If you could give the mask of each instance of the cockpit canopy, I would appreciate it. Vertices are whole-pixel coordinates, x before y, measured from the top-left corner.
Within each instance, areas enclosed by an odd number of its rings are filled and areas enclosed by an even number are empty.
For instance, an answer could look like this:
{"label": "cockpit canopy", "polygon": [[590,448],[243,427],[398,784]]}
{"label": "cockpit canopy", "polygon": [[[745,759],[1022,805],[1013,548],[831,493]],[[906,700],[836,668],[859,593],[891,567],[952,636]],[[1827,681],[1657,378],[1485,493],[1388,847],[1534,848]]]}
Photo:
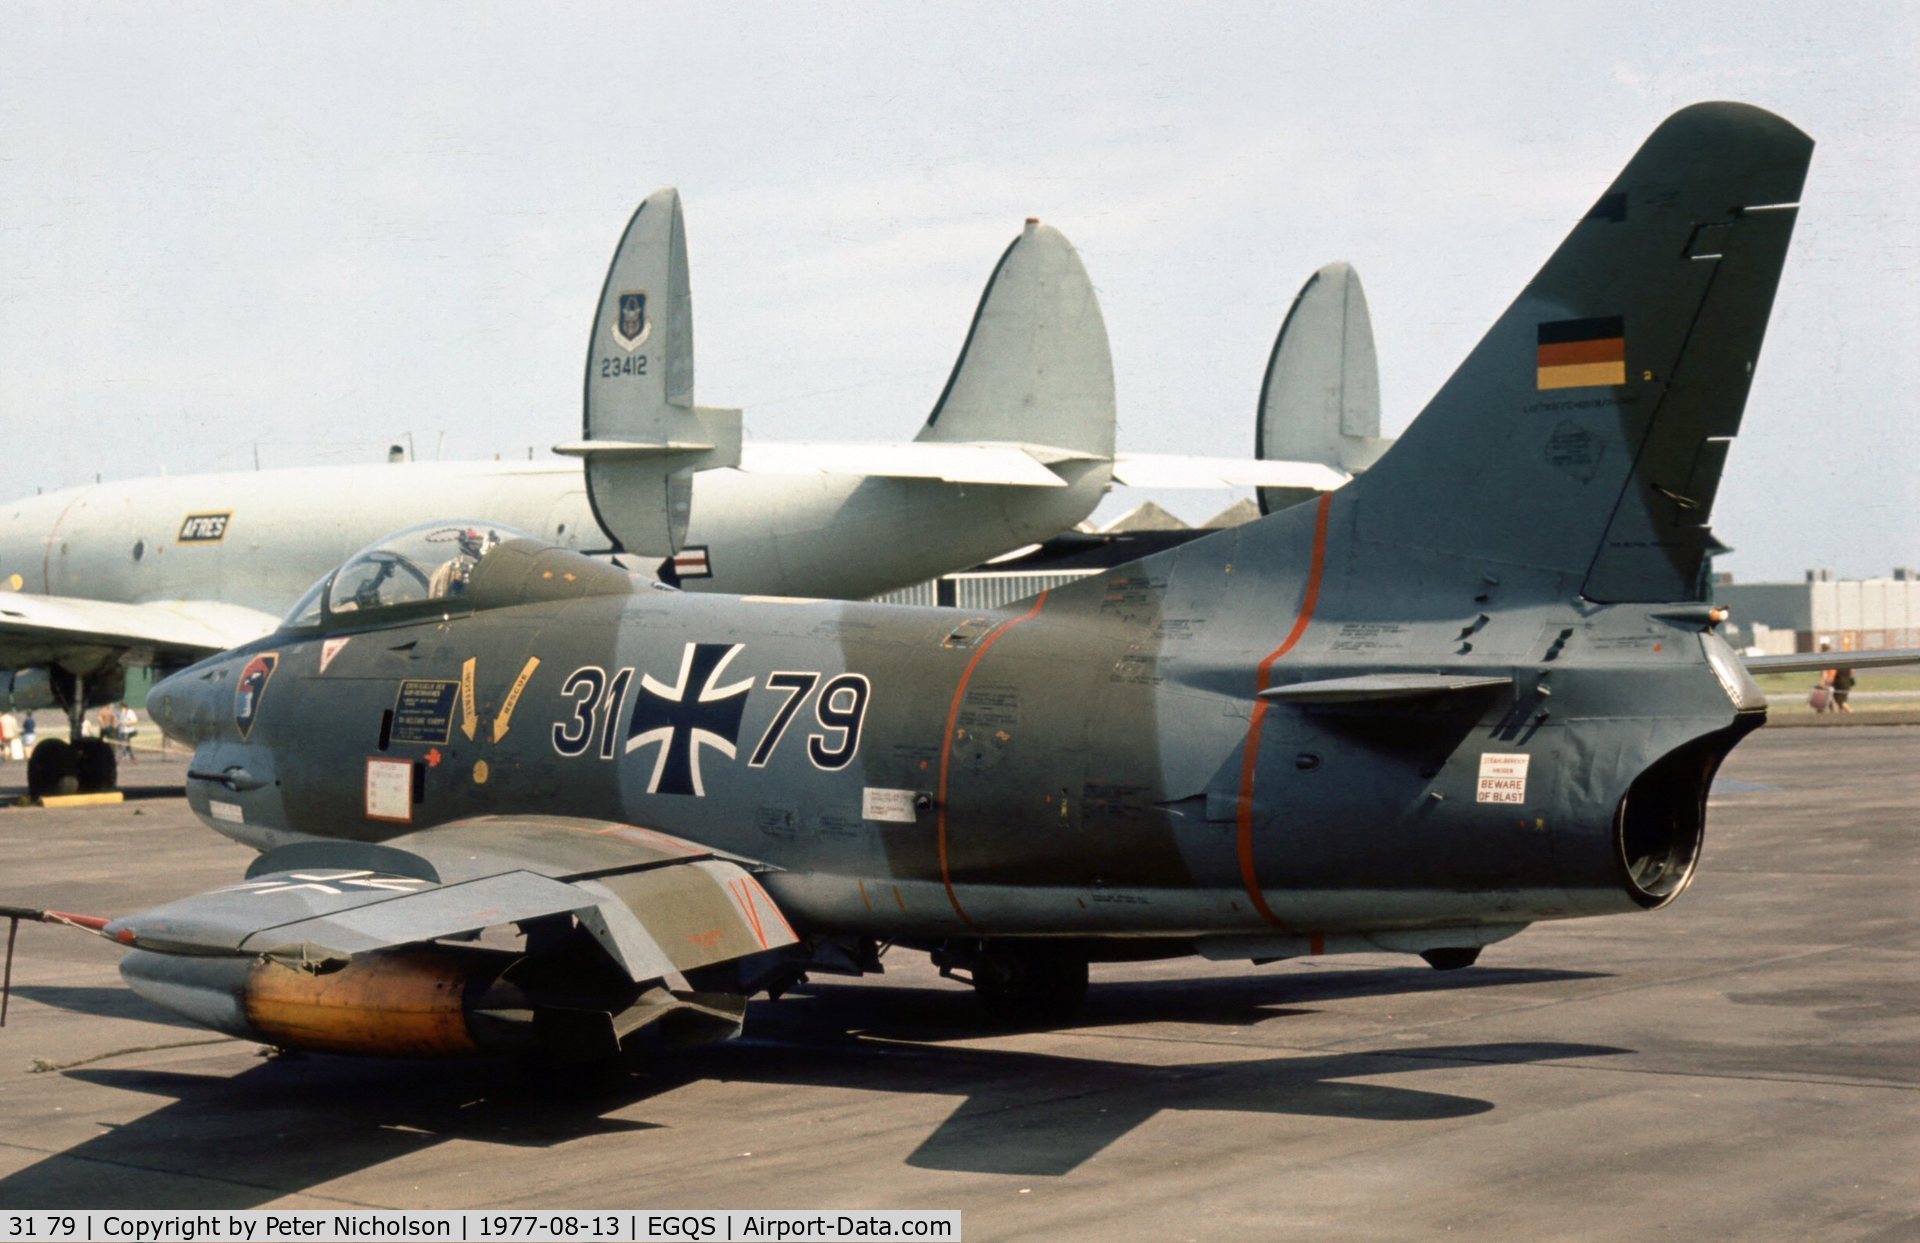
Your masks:
{"label": "cockpit canopy", "polygon": [[618,568],[545,543],[514,527],[480,520],[440,520],[403,529],[368,545],[307,591],[282,622],[283,629],[353,624],[376,612],[381,621],[411,613],[460,612],[591,594],[625,594],[633,589],[628,575]]}

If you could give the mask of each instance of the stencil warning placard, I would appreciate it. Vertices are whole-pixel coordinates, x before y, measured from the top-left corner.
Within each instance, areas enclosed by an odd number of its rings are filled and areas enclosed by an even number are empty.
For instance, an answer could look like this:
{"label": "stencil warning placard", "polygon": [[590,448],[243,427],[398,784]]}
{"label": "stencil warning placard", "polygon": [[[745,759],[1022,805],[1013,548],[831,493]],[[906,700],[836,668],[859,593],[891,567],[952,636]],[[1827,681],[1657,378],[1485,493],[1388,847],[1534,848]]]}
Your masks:
{"label": "stencil warning placard", "polygon": [[863,819],[875,821],[903,823],[913,823],[917,820],[914,790],[866,787],[863,791]]}
{"label": "stencil warning placard", "polygon": [[413,767],[410,761],[369,757],[366,762],[365,783],[365,814],[368,819],[404,823],[412,823],[412,779]]}
{"label": "stencil warning placard", "polygon": [[1484,753],[1481,758],[1476,799],[1478,803],[1519,804],[1525,801],[1530,756],[1525,754]]}

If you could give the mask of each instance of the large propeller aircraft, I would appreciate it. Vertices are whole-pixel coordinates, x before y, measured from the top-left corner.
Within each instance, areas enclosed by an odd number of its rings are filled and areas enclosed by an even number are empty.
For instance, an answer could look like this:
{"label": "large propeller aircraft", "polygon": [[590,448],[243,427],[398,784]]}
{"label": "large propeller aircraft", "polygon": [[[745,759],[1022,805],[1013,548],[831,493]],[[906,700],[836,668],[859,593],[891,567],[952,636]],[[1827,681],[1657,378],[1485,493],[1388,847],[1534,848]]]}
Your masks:
{"label": "large propeller aircraft", "polygon": [[293,1049],[421,1055],[532,1048],[569,1056],[609,1055],[650,1033],[690,1040],[735,1032],[749,995],[786,989],[806,973],[877,971],[882,945],[928,951],[1002,1016],[1033,1021],[1070,1013],[1095,961],[1186,955],[1257,961],[1360,951],[1407,951],[1449,970],[1538,921],[1661,909],[1687,888],[1700,857],[1709,783],[1729,750],[1766,719],[1766,701],[1693,595],[1719,472],[1745,406],[1813,143],[1786,121],[1749,105],[1687,107],[1658,128],[1398,442],[1342,490],[992,613],[682,593],[488,522],[444,522],[397,535],[347,562],[266,638],[170,677],[148,701],[157,722],[195,748],[187,797],[209,826],[263,850],[242,881],[94,926],[127,949],[122,974],[142,995],[210,1027]]}
{"label": "large propeller aircraft", "polygon": [[1348,475],[1322,464],[1115,454],[1115,387],[1104,320],[1081,260],[1061,232],[1030,219],[996,264],[945,389],[914,440],[891,443],[760,443],[742,440],[740,411],[698,406],[693,391],[693,327],[683,211],[678,193],[666,188],[644,200],[621,238],[601,292],[587,358],[582,439],[556,448],[576,461],[402,463],[151,478],[58,491],[0,507],[0,672],[29,671],[0,685],[25,707],[58,702],[68,710],[71,739],[44,739],[30,764],[31,793],[111,789],[116,777],[112,747],[81,735],[84,710],[122,696],[127,664],[176,667],[271,632],[277,617],[318,577],[384,532],[449,514],[481,513],[566,547],[626,554],[688,590],[862,598],[929,579],[1055,535],[1089,515],[1114,480],[1164,487],[1280,483],[1312,489],[1336,488]]}

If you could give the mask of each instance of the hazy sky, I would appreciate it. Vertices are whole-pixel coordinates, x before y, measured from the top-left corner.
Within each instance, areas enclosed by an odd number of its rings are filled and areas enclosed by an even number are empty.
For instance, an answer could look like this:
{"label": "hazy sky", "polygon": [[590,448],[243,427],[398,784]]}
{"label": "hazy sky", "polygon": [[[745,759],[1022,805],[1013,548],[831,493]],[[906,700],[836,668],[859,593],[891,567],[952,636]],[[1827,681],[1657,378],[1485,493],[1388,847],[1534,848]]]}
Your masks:
{"label": "hazy sky", "polygon": [[[0,1],[0,497],[136,474],[375,460],[409,431],[422,457],[519,455],[577,435],[585,338],[610,251],[635,204],[658,185],[679,185],[688,215],[701,402],[745,407],[749,436],[767,439],[908,438],[938,395],[992,264],[1029,214],[1075,241],[1099,290],[1113,342],[1125,449],[1249,453],[1259,380],[1273,335],[1300,281],[1332,258],[1356,264],[1373,305],[1388,433],[1401,430],[1660,119],[1698,99],[1737,98],[1781,112],[1819,142],[1772,327],[1714,521],[1741,579],[1792,577],[1815,564],[1862,576],[1920,562],[1920,282],[1920,8],[1906,4],[1226,5],[512,5],[24,4]],[[1183,516],[1203,518],[1232,496],[1161,494]]]}

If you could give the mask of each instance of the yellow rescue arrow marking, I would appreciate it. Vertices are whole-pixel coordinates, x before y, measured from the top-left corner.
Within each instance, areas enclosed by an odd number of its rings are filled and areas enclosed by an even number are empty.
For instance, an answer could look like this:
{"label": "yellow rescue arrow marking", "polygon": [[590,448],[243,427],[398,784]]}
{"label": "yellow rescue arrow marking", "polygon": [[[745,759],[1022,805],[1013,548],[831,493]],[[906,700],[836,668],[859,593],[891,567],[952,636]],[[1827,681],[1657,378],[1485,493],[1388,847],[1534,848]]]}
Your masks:
{"label": "yellow rescue arrow marking", "polygon": [[474,739],[477,729],[477,715],[475,703],[475,678],[477,658],[469,658],[463,663],[460,684],[460,699],[462,719],[460,726],[461,731],[469,741]]}
{"label": "yellow rescue arrow marking", "polygon": [[530,657],[527,661],[514,683],[493,723],[492,737],[494,742],[499,742],[509,731],[511,717],[525,687],[540,663],[539,657]]}

